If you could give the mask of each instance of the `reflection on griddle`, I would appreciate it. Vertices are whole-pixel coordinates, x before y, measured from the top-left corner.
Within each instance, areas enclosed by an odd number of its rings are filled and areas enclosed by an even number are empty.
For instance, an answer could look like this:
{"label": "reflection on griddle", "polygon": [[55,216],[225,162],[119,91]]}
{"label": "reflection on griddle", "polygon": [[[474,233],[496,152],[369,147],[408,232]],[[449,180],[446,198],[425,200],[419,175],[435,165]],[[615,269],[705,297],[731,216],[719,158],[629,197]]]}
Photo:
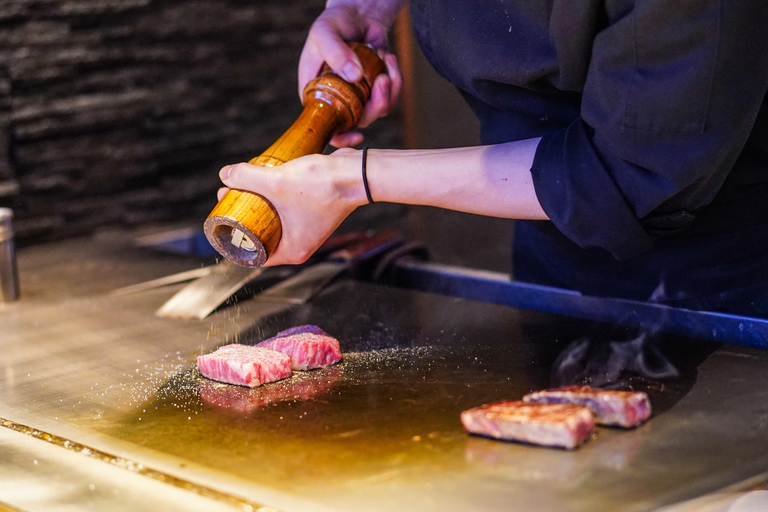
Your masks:
{"label": "reflection on griddle", "polygon": [[219,383],[205,379],[200,386],[200,396],[204,404],[218,408],[222,408],[235,412],[246,413],[271,404],[290,400],[297,401],[305,401],[315,398],[332,388],[342,373],[342,368],[337,365],[319,370],[304,372],[296,372],[290,377],[281,381],[267,384],[253,389],[240,386]]}
{"label": "reflection on griddle", "polygon": [[467,438],[464,453],[465,461],[474,467],[499,475],[517,480],[542,480],[557,481],[559,485],[572,486],[589,475],[601,471],[620,471],[628,468],[641,452],[642,448],[652,433],[652,424],[648,423],[634,430],[627,432],[617,432],[600,428],[594,438],[580,448],[577,453],[554,449],[545,449],[513,443],[507,443],[476,437]]}
{"label": "reflection on griddle", "polygon": [[548,481],[555,482],[559,485],[577,486],[584,474],[582,458],[575,457],[573,452],[555,449],[545,449],[513,443],[508,443],[476,437],[468,437],[465,447],[464,456],[466,462],[473,467],[502,478],[518,481]]}

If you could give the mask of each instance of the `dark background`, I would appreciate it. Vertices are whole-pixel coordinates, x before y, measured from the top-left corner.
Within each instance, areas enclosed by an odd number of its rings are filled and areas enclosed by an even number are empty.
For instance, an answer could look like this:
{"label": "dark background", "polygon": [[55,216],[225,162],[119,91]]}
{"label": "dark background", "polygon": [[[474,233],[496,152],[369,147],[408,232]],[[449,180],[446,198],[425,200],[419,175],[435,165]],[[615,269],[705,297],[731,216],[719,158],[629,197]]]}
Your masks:
{"label": "dark background", "polygon": [[[295,70],[306,33],[313,19],[320,13],[324,2],[309,0],[59,0],[8,0],[0,10],[0,204],[14,208],[18,240],[42,240],[89,232],[100,226],[183,220],[203,220],[215,203],[219,167],[251,158],[265,149],[291,124],[300,111]],[[401,141],[398,115],[377,124],[368,137],[376,147],[397,147]]]}

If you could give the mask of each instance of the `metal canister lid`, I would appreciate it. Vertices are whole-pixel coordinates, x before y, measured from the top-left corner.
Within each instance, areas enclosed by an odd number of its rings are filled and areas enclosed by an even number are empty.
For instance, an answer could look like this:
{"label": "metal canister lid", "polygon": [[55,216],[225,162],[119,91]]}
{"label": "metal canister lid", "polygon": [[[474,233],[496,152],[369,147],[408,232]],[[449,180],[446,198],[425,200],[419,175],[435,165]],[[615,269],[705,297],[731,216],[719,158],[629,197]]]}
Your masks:
{"label": "metal canister lid", "polygon": [[13,216],[13,211],[8,208],[0,208],[0,242],[12,239],[14,235],[12,222]]}

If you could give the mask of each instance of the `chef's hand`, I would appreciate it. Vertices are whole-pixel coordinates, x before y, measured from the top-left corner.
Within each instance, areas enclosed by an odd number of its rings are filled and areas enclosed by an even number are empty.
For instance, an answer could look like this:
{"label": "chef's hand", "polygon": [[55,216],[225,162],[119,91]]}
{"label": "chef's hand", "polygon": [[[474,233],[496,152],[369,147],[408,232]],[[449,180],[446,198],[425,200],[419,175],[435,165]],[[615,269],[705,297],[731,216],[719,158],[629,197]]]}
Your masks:
{"label": "chef's hand", "polygon": [[[379,75],[374,82],[370,96],[357,127],[364,128],[376,119],[387,115],[397,101],[402,88],[402,78],[395,55],[387,52],[387,32],[402,4],[403,0],[329,0],[326,9],[312,25],[300,58],[298,76],[300,98],[307,83],[317,76],[324,61],[346,81],[353,82],[362,78],[362,66],[357,56],[344,42],[349,41],[366,43],[376,48],[386,65],[388,74]],[[364,137],[360,132],[352,131],[336,135],[330,143],[337,147],[350,147],[361,143]]]}
{"label": "chef's hand", "polygon": [[360,151],[349,149],[339,149],[331,155],[308,155],[275,167],[265,167],[242,163],[223,167],[219,174],[226,187],[218,190],[219,201],[230,188],[254,192],[266,198],[279,213],[282,229],[282,237],[275,251],[269,258],[265,266],[303,263],[314,253],[356,207],[368,203],[360,175]]}

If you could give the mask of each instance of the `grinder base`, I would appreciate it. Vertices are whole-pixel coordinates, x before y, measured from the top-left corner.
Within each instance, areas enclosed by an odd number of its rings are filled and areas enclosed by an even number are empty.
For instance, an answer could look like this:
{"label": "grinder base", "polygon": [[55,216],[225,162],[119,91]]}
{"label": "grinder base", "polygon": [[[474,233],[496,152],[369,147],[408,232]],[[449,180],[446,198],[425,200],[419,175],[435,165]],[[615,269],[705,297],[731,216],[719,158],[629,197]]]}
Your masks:
{"label": "grinder base", "polygon": [[[220,254],[225,255],[227,259],[239,265],[247,267],[261,267],[266,261],[268,255],[260,239],[238,220],[223,216],[216,216],[207,218],[204,224],[204,233],[211,244]],[[241,233],[246,243],[233,244],[233,238],[238,239],[238,231]]]}

